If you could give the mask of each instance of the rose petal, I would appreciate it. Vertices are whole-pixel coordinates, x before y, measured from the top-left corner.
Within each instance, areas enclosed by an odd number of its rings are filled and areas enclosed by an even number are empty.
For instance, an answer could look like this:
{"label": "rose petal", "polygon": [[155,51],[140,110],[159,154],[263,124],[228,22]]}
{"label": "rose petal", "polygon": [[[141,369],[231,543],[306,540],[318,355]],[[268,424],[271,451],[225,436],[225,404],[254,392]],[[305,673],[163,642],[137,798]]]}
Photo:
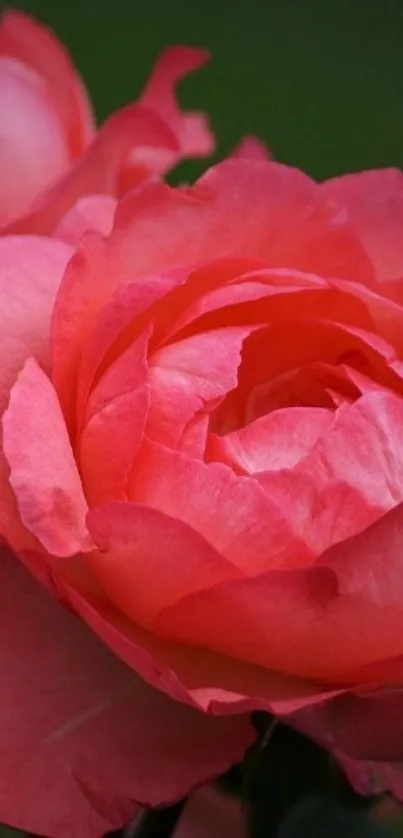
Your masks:
{"label": "rose petal", "polygon": [[[49,344],[50,316],[58,286],[71,252],[69,247],[63,243],[46,239],[27,236],[23,237],[0,237],[0,304],[1,314],[0,347],[2,362],[0,366],[0,414],[8,403],[10,389],[27,356],[34,355],[46,370],[49,364]],[[9,469],[1,452],[0,457],[0,534],[16,549],[33,545],[33,540],[22,525],[9,482]]]}
{"label": "rose petal", "polygon": [[181,522],[152,509],[132,503],[111,503],[91,510],[86,519],[93,539],[100,549],[98,553],[87,556],[86,562],[114,603],[136,622],[147,628],[152,626],[161,609],[193,591],[203,589],[226,579],[237,578],[240,574],[234,566],[211,548],[206,539]]}
{"label": "rose petal", "polygon": [[240,159],[263,160],[271,159],[271,154],[267,147],[259,138],[252,136],[246,136],[241,141],[237,147],[232,151],[231,156],[233,158]]}
{"label": "rose petal", "polygon": [[162,183],[154,183],[134,190],[119,203],[113,232],[104,248],[100,248],[99,243],[88,244],[85,259],[81,256],[66,276],[57,304],[55,318],[55,339],[58,347],[55,373],[58,390],[62,380],[70,380],[76,373],[82,344],[100,311],[122,283],[132,281],[138,276],[176,267],[181,268],[221,257],[249,257],[255,259],[269,259],[272,267],[286,267],[291,264],[299,269],[354,280],[371,281],[371,269],[357,242],[353,239],[339,211],[322,199],[319,187],[300,172],[274,163],[245,160],[228,160],[211,170],[190,189],[175,190]]}
{"label": "rose petal", "polygon": [[151,685],[155,686],[175,699],[207,712],[220,715],[243,713],[258,709],[280,714],[288,714],[331,698],[344,692],[344,688],[334,689],[282,673],[258,667],[214,653],[205,649],[170,642],[143,629],[128,619],[109,602],[99,598],[86,588],[83,594],[72,580],[58,576],[58,591],[93,630],[115,653]]}
{"label": "rose petal", "polygon": [[0,223],[2,227],[9,224],[21,214],[27,212],[38,195],[54,181],[62,176],[68,168],[70,160],[66,137],[55,106],[42,79],[31,69],[15,59],[0,56],[0,120],[1,124],[0,143],[0,176],[2,185],[0,211]]}
{"label": "rose petal", "polygon": [[[241,352],[244,339],[252,330],[248,327],[234,327],[198,334],[161,348],[150,358],[150,373],[151,399],[146,428],[147,437],[179,450],[185,449],[188,454],[194,454],[189,436],[184,440],[184,432],[189,422],[199,413],[210,413],[231,389],[237,386],[237,372],[241,359]],[[200,439],[196,438],[196,454],[200,446]]]}
{"label": "rose petal", "polygon": [[[385,169],[355,173],[332,179],[322,184],[320,188],[324,194],[341,205],[347,208],[351,225],[371,259],[374,266],[376,278],[383,284],[395,280],[403,280],[403,245],[401,233],[403,221],[403,173],[397,169]],[[403,299],[401,293],[398,299]]]}
{"label": "rose petal", "polygon": [[230,468],[218,463],[206,464],[152,442],[145,441],[139,455],[135,460],[128,492],[132,501],[146,504],[186,523],[198,532],[207,535],[210,544],[243,572],[252,575],[263,569],[280,565],[291,559],[303,563],[313,558],[301,536],[295,535],[293,518],[289,508],[278,503],[274,495],[270,498],[252,478],[236,476]]}
{"label": "rose petal", "polygon": [[24,216],[7,226],[6,231],[10,233],[27,233],[52,234],[59,221],[82,196],[99,193],[113,194],[117,191],[121,168],[124,164],[136,138],[136,143],[177,150],[177,142],[171,131],[156,114],[135,104],[126,107],[109,117],[87,149],[68,170],[66,174],[40,196],[32,212]]}
{"label": "rose petal", "polygon": [[167,48],[155,64],[152,74],[140,99],[142,105],[158,114],[166,123],[177,137],[182,155],[207,157],[214,149],[214,138],[209,128],[207,118],[202,114],[196,113],[184,114],[178,106],[174,93],[176,84],[184,77],[203,66],[209,58],[209,52],[204,50],[180,46]]}
{"label": "rose petal", "polygon": [[403,504],[364,532],[333,547],[311,568],[272,572],[251,578],[230,581],[188,597],[160,614],[155,627],[164,637],[213,649],[234,657],[315,680],[324,679],[334,683],[345,683],[344,673],[367,663],[403,653],[403,639],[402,580],[400,550]]}
{"label": "rose petal", "polygon": [[91,195],[80,199],[67,213],[58,224],[54,233],[54,238],[60,239],[73,245],[77,245],[84,234],[87,230],[98,231],[104,238],[111,232],[117,203],[114,197],[106,195]]}
{"label": "rose petal", "polygon": [[0,54],[10,56],[17,59],[35,70],[46,82],[53,97],[53,101],[62,121],[72,156],[78,155],[92,138],[94,131],[94,123],[91,106],[87,94],[67,52],[52,32],[25,13],[10,9],[3,12],[0,28]]}
{"label": "rose petal", "polygon": [[261,417],[238,431],[221,436],[212,433],[209,438],[208,459],[223,461],[240,472],[250,474],[261,471],[291,468],[310,452],[321,436],[333,422],[333,414],[328,410],[320,408],[294,407],[278,410]]}
{"label": "rose petal", "polygon": [[126,482],[130,472],[135,455],[141,444],[149,405],[149,385],[146,355],[149,333],[145,331],[115,363],[100,380],[88,400],[86,422],[80,437],[79,448],[79,458],[82,477],[87,499],[91,506],[110,500],[124,500],[126,496]]}
{"label": "rose petal", "polygon": [[34,534],[49,553],[56,556],[68,556],[91,548],[92,543],[85,526],[87,506],[63,417],[56,395],[49,380],[34,359],[28,359],[11,392],[9,405],[3,416],[3,439],[4,453],[10,468],[10,483],[15,493],[21,519],[28,530]]}
{"label": "rose petal", "polygon": [[113,657],[82,624],[44,593],[15,560],[3,553],[1,557],[2,579],[0,595],[3,632],[0,647],[1,670],[4,674],[0,732],[0,820],[25,830],[55,838],[98,838],[128,822],[136,811],[133,801],[151,805],[172,803],[196,786],[212,779],[240,759],[253,738],[247,717],[215,719],[172,701],[146,685]]}

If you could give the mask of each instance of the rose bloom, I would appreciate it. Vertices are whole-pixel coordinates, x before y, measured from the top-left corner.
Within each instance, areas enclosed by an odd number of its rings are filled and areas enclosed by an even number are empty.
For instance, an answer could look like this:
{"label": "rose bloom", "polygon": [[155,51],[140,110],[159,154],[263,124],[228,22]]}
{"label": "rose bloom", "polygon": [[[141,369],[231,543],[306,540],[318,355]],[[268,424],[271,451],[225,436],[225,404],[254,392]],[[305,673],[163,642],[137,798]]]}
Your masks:
{"label": "rose bloom", "polygon": [[[252,739],[247,713],[264,708],[290,721],[334,750],[358,787],[365,792],[366,760],[395,761],[403,758],[402,668],[403,384],[403,174],[394,170],[361,173],[318,184],[292,167],[241,156],[210,169],[193,187],[174,189],[158,181],[137,186],[117,203],[111,234],[104,236],[104,200],[95,201],[98,230],[86,232],[75,253],[68,243],[44,237],[9,235],[0,240],[2,456],[0,462],[0,533],[18,561],[4,552],[0,598],[3,630],[0,657],[4,683],[0,716],[1,820],[59,838],[100,834],[133,814],[132,800],[153,805],[172,801],[240,759]],[[83,626],[41,590],[21,563],[129,666],[122,666]],[[401,794],[398,773],[390,767],[378,781]],[[75,230],[76,208],[61,222]]]}
{"label": "rose bloom", "polygon": [[[204,115],[196,113],[182,114],[174,98],[174,85],[183,77],[205,63],[208,54],[203,50],[181,47],[168,48],[159,59],[139,100],[114,114],[96,131],[91,106],[85,89],[66,51],[53,34],[24,13],[10,10],[4,13],[0,22],[0,229],[4,232],[53,233],[59,220],[80,197],[96,194],[108,196],[121,194],[130,186],[165,172],[186,156],[207,156],[213,150],[213,139]],[[76,214],[81,220],[81,227],[99,226],[99,211],[90,198],[77,206]],[[110,230],[113,208],[106,196],[103,205],[104,233]]]}

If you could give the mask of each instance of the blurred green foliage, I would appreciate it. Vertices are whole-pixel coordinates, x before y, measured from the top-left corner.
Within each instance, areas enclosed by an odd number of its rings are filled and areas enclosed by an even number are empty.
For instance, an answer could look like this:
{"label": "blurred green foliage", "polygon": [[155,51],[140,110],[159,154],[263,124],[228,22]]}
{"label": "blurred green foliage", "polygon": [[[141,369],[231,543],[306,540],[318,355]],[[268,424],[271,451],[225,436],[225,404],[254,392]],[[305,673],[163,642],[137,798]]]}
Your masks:
{"label": "blurred green foliage", "polygon": [[[137,95],[155,57],[169,43],[187,43],[209,47],[214,55],[210,66],[183,84],[183,104],[208,110],[219,140],[219,156],[226,155],[244,133],[256,133],[268,143],[277,159],[303,168],[317,178],[362,168],[396,165],[403,167],[403,0],[385,0],[373,3],[363,0],[250,0],[204,0],[194,3],[187,0],[91,0],[11,0],[7,5],[22,7],[52,26],[70,49],[88,85],[99,119]],[[203,168],[203,162],[187,166],[180,176],[192,177]]]}

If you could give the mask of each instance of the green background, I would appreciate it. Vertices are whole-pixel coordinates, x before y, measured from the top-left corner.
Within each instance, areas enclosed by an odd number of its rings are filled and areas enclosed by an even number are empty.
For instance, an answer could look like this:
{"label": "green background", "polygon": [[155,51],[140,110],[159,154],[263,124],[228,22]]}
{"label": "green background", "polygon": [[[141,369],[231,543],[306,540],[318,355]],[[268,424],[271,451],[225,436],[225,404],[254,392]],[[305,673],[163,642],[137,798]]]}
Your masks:
{"label": "green background", "polygon": [[[403,166],[403,0],[269,0],[167,0],[26,0],[7,3],[25,9],[51,25],[68,46],[89,87],[99,119],[136,96],[148,74],[151,63],[166,44],[185,43],[210,47],[213,57],[210,65],[182,85],[183,103],[208,110],[219,139],[219,155],[224,156],[244,133],[256,133],[268,143],[277,159],[302,167],[318,179],[348,170],[391,165]],[[204,165],[199,163],[187,168],[186,175],[194,176]]]}
{"label": "green background", "polygon": [[[212,52],[212,64],[183,84],[180,96],[184,105],[208,111],[219,141],[218,157],[226,155],[245,133],[255,133],[265,140],[278,160],[302,167],[317,179],[356,169],[393,165],[403,167],[403,0],[340,0],[336,3],[321,0],[205,0],[194,4],[187,0],[42,0],[23,0],[6,4],[27,10],[51,26],[70,50],[88,86],[99,119],[137,96],[156,56],[167,44],[184,43],[208,47]],[[199,162],[183,166],[179,176],[193,177],[205,165]],[[12,833],[0,828],[1,838]]]}

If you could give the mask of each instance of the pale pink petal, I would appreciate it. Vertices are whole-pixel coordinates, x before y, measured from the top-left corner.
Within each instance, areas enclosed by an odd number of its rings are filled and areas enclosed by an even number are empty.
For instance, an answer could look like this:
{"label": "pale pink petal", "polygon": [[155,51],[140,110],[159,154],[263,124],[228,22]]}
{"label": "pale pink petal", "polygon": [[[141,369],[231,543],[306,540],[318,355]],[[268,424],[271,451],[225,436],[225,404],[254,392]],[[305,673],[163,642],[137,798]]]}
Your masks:
{"label": "pale pink petal", "polygon": [[16,59],[0,56],[0,176],[1,184],[0,223],[2,227],[9,224],[22,214],[28,212],[38,195],[66,172],[70,163],[69,149],[59,115],[46,86],[41,78],[31,69]]}
{"label": "pale pink petal", "polygon": [[30,233],[49,234],[53,233],[59,221],[78,200],[85,195],[104,193],[111,196],[117,192],[121,170],[133,145],[149,143],[152,147],[177,150],[177,141],[167,125],[154,113],[134,104],[126,107],[111,116],[104,124],[88,148],[70,167],[66,174],[47,190],[41,194],[31,211],[7,226],[6,230],[10,233]]}
{"label": "pale pink petal", "polygon": [[110,503],[90,511],[87,517],[88,528],[100,551],[88,555],[85,561],[114,603],[135,622],[147,628],[151,628],[160,611],[167,605],[196,590],[201,590],[226,579],[237,578],[240,574],[236,567],[217,553],[204,538],[185,524],[151,508],[131,503]]}
{"label": "pale pink petal", "polygon": [[28,356],[34,355],[45,369],[49,369],[50,359],[50,348],[49,344],[51,315],[58,289],[64,272],[72,253],[71,248],[66,244],[41,237],[27,236],[21,237],[12,236],[0,238],[0,302],[1,318],[0,341],[1,362],[0,369],[0,412],[6,407],[9,391],[19,370]]}
{"label": "pale pink petal", "polygon": [[[49,336],[51,311],[62,275],[71,253],[70,248],[63,243],[41,238],[27,237],[0,237],[0,303],[1,315],[0,348],[2,361],[0,367],[0,414],[8,404],[9,392],[18,373],[28,356],[34,355],[45,369],[49,368],[50,358]],[[0,534],[16,549],[35,545],[35,541],[22,525],[9,482],[9,468],[1,452],[0,457]]]}
{"label": "pale pink petal", "polygon": [[2,617],[2,639],[0,643],[0,667],[4,677],[1,702],[0,746],[0,821],[51,838],[97,838],[128,823],[137,810],[134,800],[148,805],[168,804],[223,772],[242,757],[254,736],[246,716],[216,720],[170,699],[149,687],[115,659],[84,625],[51,599],[13,558],[3,552],[1,559],[0,609]]}
{"label": "pale pink petal", "polygon": [[60,221],[55,230],[54,234],[54,238],[60,239],[73,245],[77,245],[84,234],[87,230],[98,231],[104,238],[111,232],[117,203],[114,197],[106,195],[91,195],[82,198],[74,205]]}
{"label": "pale pink petal", "polygon": [[[184,440],[183,435],[190,421],[200,413],[209,413],[216,407],[229,391],[237,386],[237,370],[241,360],[241,352],[244,338],[250,333],[250,327],[239,327],[201,333],[161,348],[150,359],[150,376],[151,396],[150,407],[146,428],[147,437],[179,450],[184,447],[189,454],[194,454],[189,436]],[[200,440],[196,439],[196,452],[200,447]]]}
{"label": "pale pink petal", "polygon": [[390,509],[403,500],[403,403],[401,398],[386,391],[374,391],[366,394],[350,407],[341,409],[336,416],[335,422],[319,440],[311,454],[299,463],[298,469],[304,474],[311,474],[317,485],[323,487],[336,481],[354,489],[378,515]]}
{"label": "pale pink petal", "polygon": [[221,460],[242,473],[252,474],[256,472],[293,467],[308,454],[321,436],[334,420],[332,412],[322,408],[293,407],[274,411],[260,418],[239,430],[223,436],[211,434],[209,438],[208,455],[210,460]]}
{"label": "pale pink petal", "polygon": [[23,12],[11,9],[3,13],[0,28],[0,54],[13,57],[35,70],[46,82],[63,125],[72,156],[80,154],[94,134],[94,124],[91,106],[82,82],[77,73],[66,50],[51,31]]}
{"label": "pale pink petal", "polygon": [[50,554],[57,556],[68,556],[91,548],[91,540],[84,524],[87,506],[68,435],[56,394],[49,380],[34,359],[28,359],[11,392],[9,405],[3,416],[3,441],[4,453],[10,468],[10,483],[15,494],[21,518],[24,524]]}
{"label": "pale pink petal", "polygon": [[225,465],[218,463],[206,464],[153,442],[145,442],[134,463],[128,495],[132,501],[144,503],[186,523],[203,535],[207,534],[209,542],[223,555],[245,573],[252,575],[263,569],[278,566],[289,561],[300,563],[310,562],[312,555],[301,534],[296,535],[293,518],[288,505],[278,503],[274,493],[270,498],[256,481],[248,477],[238,477]]}

